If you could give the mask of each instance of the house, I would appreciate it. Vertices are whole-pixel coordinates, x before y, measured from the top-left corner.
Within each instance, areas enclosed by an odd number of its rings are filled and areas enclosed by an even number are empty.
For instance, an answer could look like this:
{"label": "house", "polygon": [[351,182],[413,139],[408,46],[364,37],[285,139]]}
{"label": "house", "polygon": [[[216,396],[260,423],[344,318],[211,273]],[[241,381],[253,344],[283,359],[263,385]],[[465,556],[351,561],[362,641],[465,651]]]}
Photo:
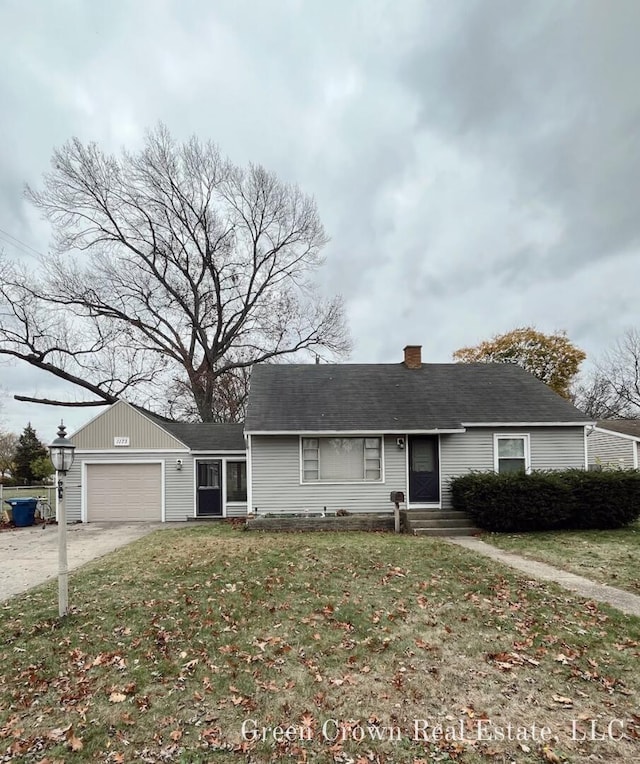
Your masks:
{"label": "house", "polygon": [[599,420],[596,425],[589,434],[588,441],[588,460],[590,468],[605,467],[611,467],[629,469],[638,469],[640,464],[640,420],[624,419]]}
{"label": "house", "polygon": [[66,478],[65,498],[68,521],[181,521],[195,517],[229,517],[246,515],[246,453],[242,424],[180,423],[152,415],[124,401],[118,401],[74,433],[70,439],[76,446],[74,463]]}
{"label": "house", "polygon": [[253,368],[245,431],[247,444],[248,506],[259,513],[293,512],[389,512],[391,491],[403,491],[408,509],[450,508],[450,478],[472,470],[499,471],[587,468],[586,427],[594,423],[573,405],[515,364],[422,364],[421,346],[406,346],[403,363],[326,365],[260,364]]}
{"label": "house", "polygon": [[121,400],[105,410],[70,437],[76,446],[76,459],[65,483],[68,520],[127,520],[183,521],[188,518],[245,516],[249,513],[334,513],[342,508],[354,514],[391,512],[390,492],[402,491],[409,509],[450,508],[449,479],[472,470],[498,471],[587,468],[586,428],[595,423],[519,366],[504,364],[422,364],[420,346],[406,346],[402,364],[258,364],[253,368],[246,423],[241,425],[179,423],[150,414]]}

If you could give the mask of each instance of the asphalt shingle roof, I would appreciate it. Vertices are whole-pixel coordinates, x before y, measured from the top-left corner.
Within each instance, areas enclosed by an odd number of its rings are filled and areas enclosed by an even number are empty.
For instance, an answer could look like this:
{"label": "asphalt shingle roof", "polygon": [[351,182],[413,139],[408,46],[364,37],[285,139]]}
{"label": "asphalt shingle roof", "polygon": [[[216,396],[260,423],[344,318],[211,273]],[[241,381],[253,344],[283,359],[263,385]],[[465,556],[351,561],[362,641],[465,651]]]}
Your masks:
{"label": "asphalt shingle roof", "polygon": [[218,423],[189,423],[173,421],[144,411],[146,416],[153,420],[161,427],[174,436],[191,449],[198,451],[244,451],[246,447],[243,432],[244,424]]}
{"label": "asphalt shingle roof", "polygon": [[610,419],[608,420],[601,420],[597,422],[598,427],[638,438],[640,438],[640,420],[625,419],[615,420]]}
{"label": "asphalt shingle roof", "polygon": [[260,364],[253,368],[245,429],[250,432],[267,431],[406,431],[460,428],[463,423],[590,422],[589,418],[539,380],[513,364],[424,364],[418,369],[410,369],[401,364]]}

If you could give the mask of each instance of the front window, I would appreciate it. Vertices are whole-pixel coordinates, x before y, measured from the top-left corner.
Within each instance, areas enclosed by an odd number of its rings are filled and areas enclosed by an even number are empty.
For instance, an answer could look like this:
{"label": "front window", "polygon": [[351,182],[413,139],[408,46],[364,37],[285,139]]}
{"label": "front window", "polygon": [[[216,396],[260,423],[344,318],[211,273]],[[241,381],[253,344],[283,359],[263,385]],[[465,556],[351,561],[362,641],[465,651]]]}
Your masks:
{"label": "front window", "polygon": [[247,498],[246,462],[242,461],[235,462],[229,460],[226,465],[227,491],[227,502],[246,502]]}
{"label": "front window", "polygon": [[530,468],[529,459],[529,444],[527,435],[509,435],[507,436],[495,436],[495,464],[496,470],[499,474],[518,472],[529,472]]}
{"label": "front window", "polygon": [[368,438],[362,437],[320,437],[320,438],[302,438],[302,474],[303,482],[373,482],[380,481],[382,477],[382,443],[379,437]]}

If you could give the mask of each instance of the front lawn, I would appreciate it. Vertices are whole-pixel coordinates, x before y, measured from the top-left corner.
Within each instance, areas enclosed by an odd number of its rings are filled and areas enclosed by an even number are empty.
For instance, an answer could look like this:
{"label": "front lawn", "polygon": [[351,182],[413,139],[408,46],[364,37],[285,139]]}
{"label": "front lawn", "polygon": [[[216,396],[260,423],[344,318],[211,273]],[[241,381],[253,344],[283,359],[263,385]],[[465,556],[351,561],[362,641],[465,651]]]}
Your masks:
{"label": "front lawn", "polygon": [[640,595],[640,519],[627,527],[605,531],[593,530],[587,531],[535,532],[515,534],[492,534],[483,536],[483,540],[505,550],[515,552],[550,564],[601,583],[611,585]]}
{"label": "front lawn", "polygon": [[160,531],[98,561],[71,576],[72,614],[59,624],[53,583],[8,602],[0,611],[0,761],[43,762],[334,762],[416,764],[433,761],[494,762],[635,761],[640,743],[639,695],[640,620],[577,598],[554,586],[532,581],[458,547],[433,539],[387,534],[260,534],[222,526]]}

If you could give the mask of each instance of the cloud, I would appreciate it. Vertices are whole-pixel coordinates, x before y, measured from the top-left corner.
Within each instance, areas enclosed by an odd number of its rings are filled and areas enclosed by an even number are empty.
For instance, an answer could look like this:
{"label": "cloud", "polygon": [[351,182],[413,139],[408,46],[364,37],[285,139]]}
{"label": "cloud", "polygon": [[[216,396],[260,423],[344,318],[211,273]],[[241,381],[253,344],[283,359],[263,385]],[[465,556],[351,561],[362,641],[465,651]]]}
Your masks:
{"label": "cloud", "polygon": [[[633,72],[638,70],[640,55],[635,32],[640,21],[640,8],[635,2],[616,2],[615,9],[598,2],[551,3],[534,0],[518,3],[497,1],[473,3],[444,40],[434,48],[416,46],[404,73],[421,103],[421,123],[426,129],[435,130],[471,156],[481,156],[508,169],[514,183],[513,198],[521,206],[532,202],[550,208],[563,222],[564,234],[544,258],[554,273],[582,268],[590,261],[638,244],[640,144],[637,137],[640,117],[640,96]],[[537,267],[528,269],[531,279],[546,277]]]}
{"label": "cloud", "polygon": [[[456,348],[527,323],[549,331],[562,328],[594,357],[637,320],[635,285],[640,282],[640,133],[639,48],[636,42],[640,8],[633,0],[620,0],[613,6],[594,0],[453,0],[449,2],[362,0],[310,3],[299,0],[232,1],[151,0],[103,5],[70,0],[5,2],[0,10],[0,54],[6,74],[0,83],[4,114],[10,114],[0,157],[0,228],[45,252],[50,232],[21,198],[23,182],[37,183],[55,147],[74,135],[112,150],[139,145],[145,130],[162,119],[179,139],[193,134],[215,140],[236,163],[258,162],[316,196],[330,239],[320,280],[323,291],[345,295],[355,343],[353,361],[397,361],[406,342],[423,342],[426,358],[446,362]],[[19,384],[41,385],[26,369]]]}

